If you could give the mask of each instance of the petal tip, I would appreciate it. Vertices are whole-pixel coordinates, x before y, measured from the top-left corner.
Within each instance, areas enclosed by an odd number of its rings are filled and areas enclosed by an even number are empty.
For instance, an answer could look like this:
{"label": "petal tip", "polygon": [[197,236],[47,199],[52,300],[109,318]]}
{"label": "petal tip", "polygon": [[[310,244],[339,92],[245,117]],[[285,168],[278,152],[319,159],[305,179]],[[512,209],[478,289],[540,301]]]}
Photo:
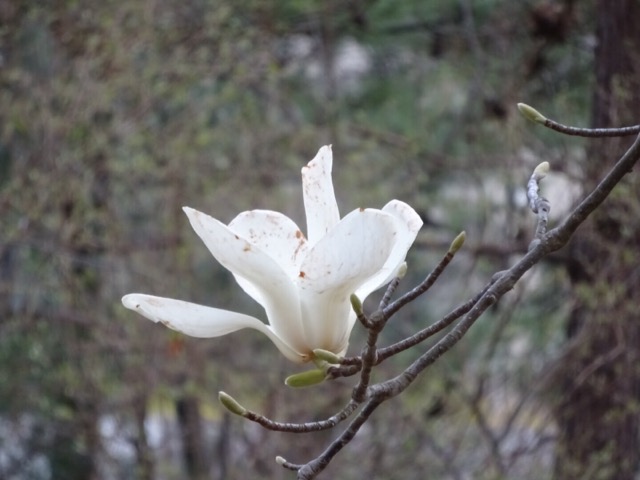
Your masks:
{"label": "petal tip", "polygon": [[139,306],[139,304],[135,298],[137,294],[128,294],[124,296],[123,296],[121,300],[123,306],[129,309],[136,310]]}
{"label": "petal tip", "polygon": [[325,164],[329,167],[329,173],[331,168],[332,162],[332,145],[328,144],[330,145],[325,145],[320,148],[317,153],[315,157],[307,163],[306,167],[312,167],[319,164]]}
{"label": "petal tip", "polygon": [[191,217],[197,213],[197,210],[187,206],[183,206],[182,208],[186,215],[191,218]]}

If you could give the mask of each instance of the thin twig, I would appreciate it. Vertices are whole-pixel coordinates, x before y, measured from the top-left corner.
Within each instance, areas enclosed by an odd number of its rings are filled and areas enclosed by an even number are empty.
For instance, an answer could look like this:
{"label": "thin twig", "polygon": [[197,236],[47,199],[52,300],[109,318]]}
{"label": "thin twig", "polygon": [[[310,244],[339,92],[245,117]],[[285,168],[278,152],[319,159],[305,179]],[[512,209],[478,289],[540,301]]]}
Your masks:
{"label": "thin twig", "polygon": [[552,120],[546,119],[543,125],[548,128],[557,131],[566,135],[575,136],[596,138],[607,137],[616,137],[636,135],[640,132],[640,125],[635,125],[626,127],[612,128],[583,128],[567,126]]}
{"label": "thin twig", "polygon": [[360,380],[354,389],[352,394],[352,398],[355,402],[362,403],[365,399],[365,395],[370,383],[371,372],[373,367],[377,362],[377,343],[378,337],[385,325],[387,319],[378,311],[373,314],[370,322],[372,326],[368,329],[367,342],[362,352],[361,357],[362,361],[361,366]]}
{"label": "thin twig", "polygon": [[396,354],[406,350],[420,343],[446,328],[469,311],[484,292],[484,289],[472,299],[459,306],[440,320],[430,326],[423,329],[411,336],[396,343],[378,350],[378,364],[390,357]]}
{"label": "thin twig", "polygon": [[358,403],[351,400],[344,408],[334,415],[324,420],[301,423],[287,423],[274,421],[258,413],[248,410],[241,416],[258,424],[269,430],[292,433],[305,433],[326,430],[334,427],[349,417],[358,407]]}
{"label": "thin twig", "polygon": [[390,301],[393,294],[397,288],[402,278],[401,276],[396,276],[389,284],[380,302],[378,309],[382,310],[387,307]]}
{"label": "thin twig", "polygon": [[406,293],[401,297],[383,309],[384,317],[389,318],[405,305],[409,303],[427,291],[428,291],[454,257],[455,252],[450,249],[441,260],[431,273],[420,284],[410,291]]}
{"label": "thin twig", "polygon": [[347,428],[334,440],[322,454],[299,469],[297,477],[298,480],[312,480],[327,467],[333,457],[353,439],[358,431],[369,418],[382,401],[378,399],[370,399],[363,407]]}
{"label": "thin twig", "polygon": [[[435,323],[400,341],[386,347],[377,349],[377,359],[375,365],[378,365],[388,358],[412,347],[420,343],[448,327],[456,320],[468,312],[483,294],[488,286],[474,297],[458,307]],[[330,367],[327,372],[328,376],[331,378],[347,377],[355,374],[361,369],[362,363],[362,356],[346,357],[342,359],[340,367]]]}
{"label": "thin twig", "polygon": [[340,361],[340,365],[343,366],[351,366],[355,365],[360,366],[362,362],[362,360],[360,356],[353,356],[351,357],[342,357]]}
{"label": "thin twig", "polygon": [[360,357],[350,357],[349,360],[355,362],[349,365],[341,366],[332,366],[327,368],[326,375],[327,380],[331,379],[335,379],[344,377],[348,377],[356,374],[360,371],[362,363]]}
{"label": "thin twig", "polygon": [[532,107],[519,102],[518,107],[519,111],[529,120],[566,135],[594,138],[611,137],[618,137],[636,135],[640,133],[640,125],[636,125],[624,127],[612,128],[585,128],[569,126],[565,125],[553,120],[549,119]]}

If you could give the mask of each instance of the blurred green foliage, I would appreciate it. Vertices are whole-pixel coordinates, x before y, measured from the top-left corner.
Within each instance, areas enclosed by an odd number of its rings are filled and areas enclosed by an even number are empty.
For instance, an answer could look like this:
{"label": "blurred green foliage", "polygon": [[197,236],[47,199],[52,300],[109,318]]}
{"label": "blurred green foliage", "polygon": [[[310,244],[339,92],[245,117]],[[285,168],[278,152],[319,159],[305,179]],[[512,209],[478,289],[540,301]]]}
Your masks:
{"label": "blurred green foliage", "polygon": [[[188,339],[126,313],[118,301],[125,292],[142,291],[260,315],[191,232],[180,208],[187,204],[228,222],[239,211],[254,208],[281,210],[303,225],[299,171],[323,143],[333,143],[335,188],[344,212],[362,205],[379,207],[394,197],[408,202],[422,214],[427,224],[410,258],[407,288],[427,273],[460,229],[466,229],[472,248],[427,298],[410,307],[389,327],[385,340],[398,339],[435,320],[462,301],[528,243],[532,218],[515,196],[540,156],[562,160],[561,171],[576,158],[563,139],[532,128],[517,116],[514,103],[525,100],[550,115],[584,124],[590,102],[592,30],[589,1],[577,8],[561,38],[536,30],[533,1],[278,1],[71,1],[36,3],[18,0],[0,8],[0,429],[0,478],[185,478],[178,449],[157,442],[153,466],[142,466],[147,432],[138,420],[142,416],[173,417],[168,404],[191,395],[199,399],[207,425],[222,421],[215,394],[223,388],[251,408],[281,419],[302,420],[324,417],[345,402],[350,392],[348,380],[314,390],[289,392],[281,383],[291,369],[262,338],[249,332],[210,342]],[[464,471],[476,478],[513,478],[519,463],[549,465],[548,455],[534,450],[501,470],[491,463],[490,447],[469,401],[482,387],[478,401],[492,422],[501,423],[496,396],[502,395],[507,406],[531,394],[529,382],[556,351],[566,281],[552,268],[544,268],[511,303],[497,307],[393,409],[386,409],[372,422],[370,451],[356,444],[329,473],[342,478],[362,478],[362,467],[374,478],[422,478],[427,467],[433,479]],[[277,453],[305,458],[316,454],[329,434],[300,438],[265,432],[246,432],[235,418],[229,438],[217,430],[207,438],[206,451],[214,451],[215,438],[230,439],[229,458],[244,458],[223,468],[221,457],[206,467],[218,478],[290,477],[271,461]],[[535,401],[517,427],[542,436],[546,428],[543,399]],[[380,368],[380,374],[392,375],[418,354],[410,351]],[[115,439],[129,446],[123,460],[107,448]],[[104,419],[116,419],[114,438],[105,438]],[[363,332],[356,332],[352,343],[357,349]],[[545,478],[539,471],[518,478]]]}

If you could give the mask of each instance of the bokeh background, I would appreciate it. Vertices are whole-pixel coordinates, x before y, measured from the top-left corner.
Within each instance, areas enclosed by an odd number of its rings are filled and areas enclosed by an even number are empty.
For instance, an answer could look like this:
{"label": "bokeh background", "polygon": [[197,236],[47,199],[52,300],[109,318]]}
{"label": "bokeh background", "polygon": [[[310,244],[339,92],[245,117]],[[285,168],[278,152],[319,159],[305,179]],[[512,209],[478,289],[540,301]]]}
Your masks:
{"label": "bokeh background", "polygon": [[[395,317],[383,334],[382,344],[391,343],[442,317],[526,251],[536,219],[526,207],[525,184],[534,166],[547,159],[554,170],[542,187],[552,204],[551,221],[556,223],[617,157],[625,145],[568,138],[529,123],[517,114],[516,102],[523,101],[568,124],[605,126],[638,123],[638,61],[640,1],[506,0],[278,0],[64,0],[45,2],[15,0],[0,2],[0,479],[49,480],[294,478],[273,461],[277,454],[299,464],[319,454],[335,432],[297,435],[270,432],[228,414],[217,402],[217,391],[225,390],[247,407],[284,422],[323,419],[349,401],[353,378],[301,390],[287,389],[282,379],[296,371],[261,334],[247,331],[212,340],[189,339],[122,308],[120,296],[132,292],[151,293],[264,316],[192,232],[181,208],[185,204],[228,222],[240,211],[255,208],[280,210],[305,226],[299,171],[323,144],[333,144],[335,188],[343,214],[359,206],[379,208],[394,197],[418,210],[426,224],[408,258],[409,272],[399,290],[407,290],[427,274],[459,231],[466,230],[468,242],[434,289]],[[573,479],[632,480],[638,471],[639,353],[637,306],[638,191],[630,181],[578,235],[582,239],[541,264],[474,326],[463,341],[431,368],[402,397],[385,404],[324,473],[324,479]],[[395,375],[426,349],[426,344],[382,364],[373,379]],[[350,345],[358,353],[364,333],[357,326]]]}

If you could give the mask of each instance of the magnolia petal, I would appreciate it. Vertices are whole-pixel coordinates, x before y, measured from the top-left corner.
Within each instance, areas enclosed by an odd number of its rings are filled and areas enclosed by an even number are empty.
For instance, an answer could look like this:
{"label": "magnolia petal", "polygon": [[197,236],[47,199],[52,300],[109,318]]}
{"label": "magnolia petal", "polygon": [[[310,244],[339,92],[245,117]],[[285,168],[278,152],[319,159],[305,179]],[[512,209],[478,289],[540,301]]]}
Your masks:
{"label": "magnolia petal", "polygon": [[230,271],[243,290],[263,306],[272,327],[279,337],[291,345],[297,347],[304,345],[304,340],[300,314],[298,293],[292,280],[278,263],[260,248],[217,220],[201,212],[185,207],[184,210],[188,217],[193,228],[219,263]]}
{"label": "magnolia petal", "polygon": [[314,245],[332,228],[340,221],[339,212],[334,192],[331,175],[332,167],[332,155],[331,146],[323,146],[309,163],[302,168],[303,197],[307,222],[307,237],[310,245]]}
{"label": "magnolia petal", "polygon": [[306,340],[315,348],[322,348],[336,353],[336,348],[343,348],[342,339],[349,333],[352,323],[349,319],[351,307],[350,297],[359,287],[377,274],[387,261],[395,246],[399,223],[393,215],[374,209],[358,209],[347,215],[316,244],[311,248],[302,264],[298,282],[300,289],[303,325]]}
{"label": "magnolia petal", "polygon": [[395,245],[397,222],[393,216],[376,209],[356,209],[346,216],[318,242],[311,247],[301,265],[301,270],[298,280],[300,288],[321,292],[328,289],[334,289],[339,286],[347,290],[357,287],[382,268]]}
{"label": "magnolia petal", "polygon": [[240,213],[228,226],[231,230],[247,240],[271,257],[286,273],[291,278],[295,278],[299,272],[299,265],[307,250],[307,241],[300,229],[290,218],[278,212],[263,210],[254,210]]}
{"label": "magnolia petal", "polygon": [[[382,209],[383,212],[391,214],[405,223],[409,231],[412,232],[414,240],[423,224],[423,222],[418,213],[409,205],[404,202],[397,200],[392,200],[385,205]],[[410,243],[414,243],[412,239]]]}
{"label": "magnolia petal", "polygon": [[397,274],[397,269],[405,260],[407,253],[414,241],[423,224],[422,220],[415,210],[406,203],[397,200],[393,200],[383,207],[382,211],[392,215],[396,220],[396,235],[393,249],[386,261],[384,265],[375,276],[371,277],[368,281],[360,285],[356,293],[359,298],[364,301],[372,292],[385,285]]}
{"label": "magnolia petal", "polygon": [[323,291],[318,293],[312,290],[301,290],[301,307],[309,352],[319,348],[340,355],[345,355],[348,345],[348,340],[354,323],[351,319],[352,314],[351,307],[348,297],[347,288],[337,288]]}
{"label": "magnolia petal", "polygon": [[142,294],[129,294],[122,298],[123,305],[128,308],[157,323],[161,323],[169,328],[193,337],[204,338],[219,337],[246,328],[255,329],[265,334],[288,359],[301,364],[308,359],[289,346],[267,325],[253,317],[235,312],[208,307],[188,302],[173,299]]}

